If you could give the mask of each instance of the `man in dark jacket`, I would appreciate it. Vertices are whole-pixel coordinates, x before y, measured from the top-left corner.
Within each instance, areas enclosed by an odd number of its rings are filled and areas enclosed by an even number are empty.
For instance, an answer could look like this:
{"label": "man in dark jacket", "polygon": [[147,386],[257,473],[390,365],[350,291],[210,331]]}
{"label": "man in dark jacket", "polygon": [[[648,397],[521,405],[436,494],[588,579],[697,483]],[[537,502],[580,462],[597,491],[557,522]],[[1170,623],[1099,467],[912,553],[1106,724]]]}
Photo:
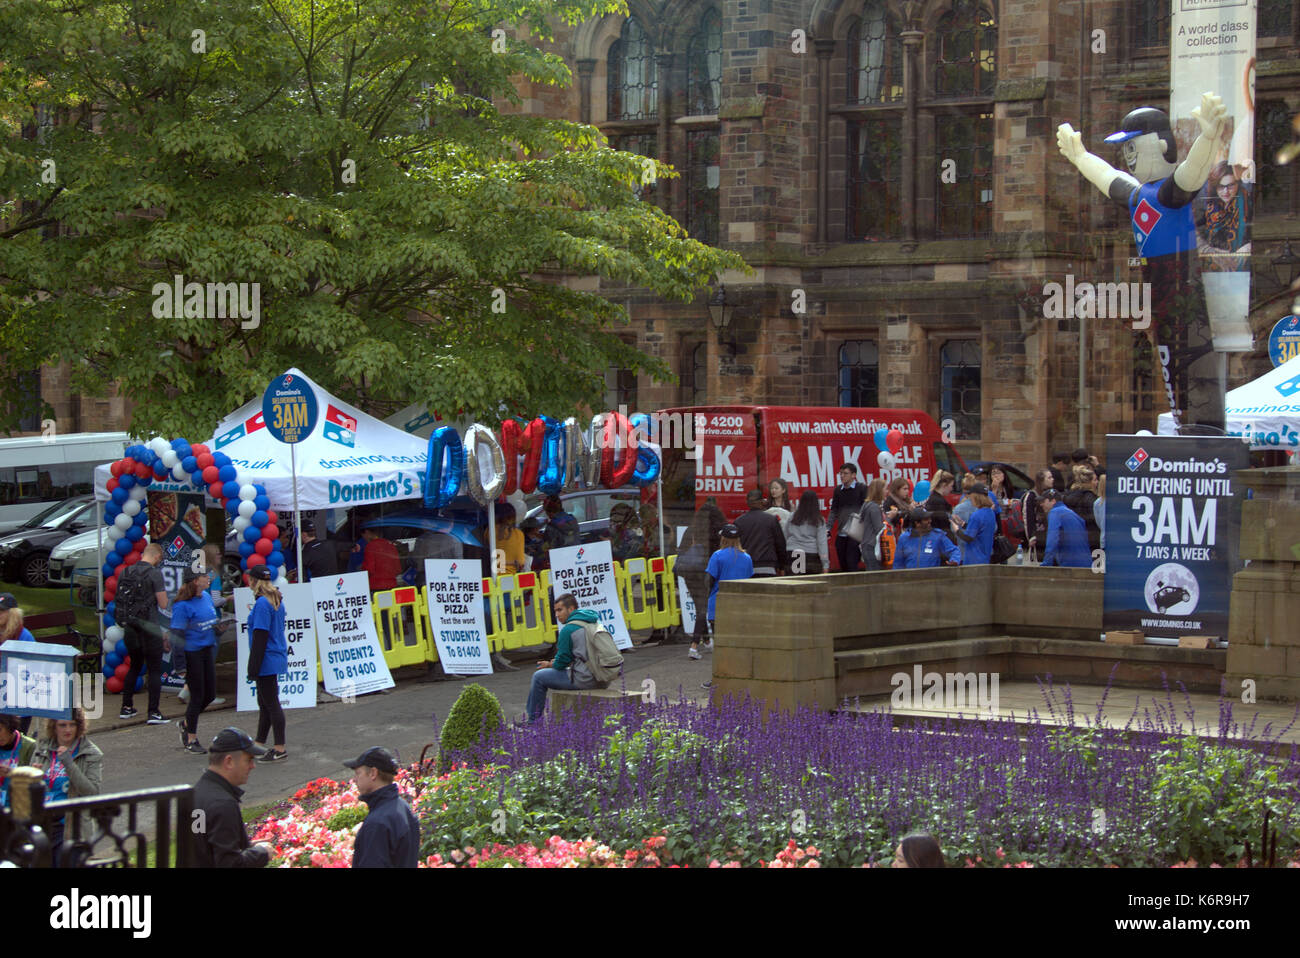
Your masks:
{"label": "man in dark jacket", "polygon": [[828,523],[836,525],[835,549],[840,572],[856,572],[861,559],[861,545],[847,535],[847,527],[853,516],[861,510],[866,498],[866,486],[856,481],[858,473],[856,465],[845,461],[839,472],[840,483],[833,493]]}
{"label": "man in dark jacket", "polygon": [[373,747],[363,752],[357,759],[342,764],[354,770],[353,778],[357,785],[359,794],[369,809],[354,841],[353,868],[416,868],[420,844],[419,820],[400,796],[395,781],[399,767],[394,755],[385,748]]}
{"label": "man in dark jacket", "polygon": [[748,511],[734,521],[740,535],[741,545],[752,558],[755,577],[776,576],[789,565],[789,561],[785,537],[778,519],[764,510],[764,498],[761,490],[753,489],[747,495]]}
{"label": "man in dark jacket", "polygon": [[333,577],[338,574],[338,563],[336,551],[332,543],[322,541],[317,538],[315,524],[310,520],[304,520],[301,525],[303,546],[302,551],[305,574],[300,581],[309,581],[313,579]]}
{"label": "man in dark jacket", "polygon": [[240,813],[241,786],[246,783],[256,758],[265,753],[265,749],[256,745],[247,733],[229,726],[216,735],[209,749],[209,767],[194,787],[194,813],[189,827],[190,863],[191,867],[265,867],[273,850],[267,843],[250,844]]}

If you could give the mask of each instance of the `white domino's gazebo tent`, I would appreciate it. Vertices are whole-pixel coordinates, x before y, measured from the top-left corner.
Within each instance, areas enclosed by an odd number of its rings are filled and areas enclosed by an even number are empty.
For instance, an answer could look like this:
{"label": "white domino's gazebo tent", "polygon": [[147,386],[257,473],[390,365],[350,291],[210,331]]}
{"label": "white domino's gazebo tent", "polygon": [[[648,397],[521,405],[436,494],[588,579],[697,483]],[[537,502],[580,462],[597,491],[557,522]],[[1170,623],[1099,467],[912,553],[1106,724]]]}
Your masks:
{"label": "white domino's gazebo tent", "polygon": [[[1248,441],[1252,450],[1282,451],[1294,454],[1300,450],[1300,357],[1296,357],[1259,378],[1226,393],[1226,428],[1229,435],[1240,437]],[[1158,435],[1177,435],[1171,413],[1163,413],[1158,418]]]}
{"label": "white domino's gazebo tent", "polygon": [[[427,464],[427,441],[383,422],[334,397],[294,367],[286,373],[302,379],[314,392],[318,410],[316,426],[296,448],[298,509],[307,511],[423,498],[422,478]],[[224,452],[238,468],[238,482],[264,485],[272,508],[286,514],[293,510],[294,497],[289,446],[274,439],[262,420],[262,395],[257,396],[225,418],[206,442],[212,452]],[[101,502],[109,499],[106,484],[111,475],[108,463],[95,469],[95,496]],[[194,491],[189,483],[155,482],[150,489]],[[200,437],[185,437],[194,443]]]}

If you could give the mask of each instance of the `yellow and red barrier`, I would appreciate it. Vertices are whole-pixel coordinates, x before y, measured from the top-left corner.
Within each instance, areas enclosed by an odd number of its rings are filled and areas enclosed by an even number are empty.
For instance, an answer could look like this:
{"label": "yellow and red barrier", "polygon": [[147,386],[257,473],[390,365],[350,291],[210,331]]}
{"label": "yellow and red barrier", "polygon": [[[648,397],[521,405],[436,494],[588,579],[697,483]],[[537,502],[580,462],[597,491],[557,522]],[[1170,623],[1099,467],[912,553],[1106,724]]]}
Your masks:
{"label": "yellow and red barrier", "polygon": [[[550,570],[484,579],[485,616],[490,648],[493,653],[555,643],[558,631],[552,613]],[[384,658],[390,669],[438,660],[424,587],[404,586],[393,590],[373,593],[371,610]],[[614,563],[616,592],[629,630],[664,629],[680,624],[681,617],[673,568],[676,556],[665,558],[637,558]]]}

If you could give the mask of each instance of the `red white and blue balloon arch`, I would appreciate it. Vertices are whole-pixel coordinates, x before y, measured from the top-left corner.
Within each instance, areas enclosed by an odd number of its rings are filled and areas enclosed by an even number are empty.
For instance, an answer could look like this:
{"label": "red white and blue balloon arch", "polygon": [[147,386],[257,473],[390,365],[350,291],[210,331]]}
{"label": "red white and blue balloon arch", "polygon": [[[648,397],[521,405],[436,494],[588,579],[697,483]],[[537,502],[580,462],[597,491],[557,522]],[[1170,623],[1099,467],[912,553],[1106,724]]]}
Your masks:
{"label": "red white and blue balloon arch", "polygon": [[277,585],[287,585],[283,572],[285,561],[279,542],[278,518],[262,485],[239,482],[237,469],[226,454],[211,452],[205,444],[191,444],[183,439],[166,440],[158,436],[148,443],[128,446],[122,459],[112,464],[107,489],[111,497],[103,512],[111,547],[102,568],[106,606],[104,639],[106,688],[113,695],[121,691],[130,662],[124,640],[124,630],[116,622],[115,597],[121,574],[139,561],[146,544],[148,513],[145,503],[148,487],[156,480],[189,481],[196,490],[203,490],[222,505],[233,520],[235,531],[243,538],[239,545],[242,571],[264,564],[270,568]]}

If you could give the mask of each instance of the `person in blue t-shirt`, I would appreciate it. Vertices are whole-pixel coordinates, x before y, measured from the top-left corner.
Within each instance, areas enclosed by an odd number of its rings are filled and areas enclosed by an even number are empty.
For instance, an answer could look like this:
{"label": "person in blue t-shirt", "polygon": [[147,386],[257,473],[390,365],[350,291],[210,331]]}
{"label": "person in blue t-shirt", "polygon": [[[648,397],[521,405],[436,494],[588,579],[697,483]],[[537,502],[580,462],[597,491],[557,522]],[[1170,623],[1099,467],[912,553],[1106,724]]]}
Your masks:
{"label": "person in blue t-shirt", "polygon": [[269,732],[274,731],[275,747],[268,750],[258,761],[273,762],[287,758],[285,747],[285,718],[279,699],[279,676],[288,670],[287,660],[288,648],[285,631],[286,614],[281,593],[272,583],[272,571],[265,564],[252,567],[248,572],[255,603],[247,623],[250,646],[247,673],[248,680],[256,682],[259,716],[256,746],[263,747]]}
{"label": "person in blue t-shirt", "polygon": [[188,699],[187,715],[178,722],[183,748],[195,754],[206,754],[206,749],[197,741],[198,716],[215,698],[215,657],[217,640],[216,629],[219,619],[211,594],[211,575],[206,571],[200,573],[186,568],[183,584],[171,608],[171,629],[183,637],[180,642],[173,640],[173,647],[182,643],[186,652]]}
{"label": "person in blue t-shirt", "polygon": [[1091,568],[1092,560],[1085,520],[1064,504],[1060,493],[1053,489],[1049,489],[1039,495],[1039,503],[1045,517],[1047,530],[1045,550],[1041,565],[1082,568]]}
{"label": "person in blue t-shirt", "polygon": [[[716,617],[716,599],[720,583],[724,581],[746,579],[753,577],[753,560],[743,549],[740,542],[740,532],[736,525],[729,523],[722,527],[720,534],[720,548],[711,555],[706,568],[706,572],[709,578],[709,596],[707,610],[707,616],[711,627]],[[690,658],[697,659],[701,657],[698,649],[692,648],[689,654]],[[711,640],[705,647],[711,649]]]}
{"label": "person in blue t-shirt", "polygon": [[0,593],[0,642],[14,639],[28,641],[35,641],[33,635],[24,625],[24,615],[18,604],[16,597],[10,593]]}
{"label": "person in blue t-shirt", "polygon": [[893,569],[911,569],[935,567],[941,565],[962,565],[962,557],[956,545],[943,533],[932,528],[931,514],[925,509],[914,509],[911,514],[911,527],[899,537]]}
{"label": "person in blue t-shirt", "polygon": [[968,494],[974,509],[965,527],[959,535],[966,545],[962,555],[962,565],[986,564],[990,563],[998,527],[998,519],[987,487],[982,484],[976,484]]}

